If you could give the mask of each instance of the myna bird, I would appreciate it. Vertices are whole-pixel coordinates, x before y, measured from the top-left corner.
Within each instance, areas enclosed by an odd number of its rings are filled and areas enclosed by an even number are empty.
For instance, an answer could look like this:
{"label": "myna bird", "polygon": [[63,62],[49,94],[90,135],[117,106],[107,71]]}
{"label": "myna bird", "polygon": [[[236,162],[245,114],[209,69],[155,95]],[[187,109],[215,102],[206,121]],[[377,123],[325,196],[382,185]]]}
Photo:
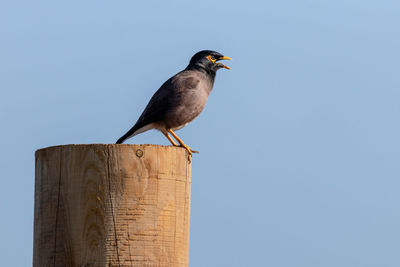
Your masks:
{"label": "myna bird", "polygon": [[[169,79],[160,87],[152,97],[136,123],[131,129],[115,143],[120,144],[127,139],[151,129],[156,129],[162,132],[174,146],[180,146],[185,148],[188,152],[190,156],[198,151],[193,150],[182,141],[174,132],[184,127],[201,113],[206,103],[213,86],[217,70],[222,68],[231,69],[217,61],[222,60],[232,60],[217,52],[209,50],[204,50],[195,54],[191,59],[189,64],[185,69]],[[176,139],[179,145],[168,135],[170,134]]]}

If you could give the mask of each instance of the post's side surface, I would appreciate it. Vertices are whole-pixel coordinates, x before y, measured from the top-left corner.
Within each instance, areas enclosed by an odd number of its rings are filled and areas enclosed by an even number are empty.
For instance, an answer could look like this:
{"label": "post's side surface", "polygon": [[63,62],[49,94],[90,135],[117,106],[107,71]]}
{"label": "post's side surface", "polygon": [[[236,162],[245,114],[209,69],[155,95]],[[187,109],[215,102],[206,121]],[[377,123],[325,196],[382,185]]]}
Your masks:
{"label": "post's side surface", "polygon": [[45,148],[36,152],[33,266],[147,266],[162,266],[175,267],[188,266],[191,170],[191,165],[184,149],[170,146],[142,145],[96,145],[70,145]]}

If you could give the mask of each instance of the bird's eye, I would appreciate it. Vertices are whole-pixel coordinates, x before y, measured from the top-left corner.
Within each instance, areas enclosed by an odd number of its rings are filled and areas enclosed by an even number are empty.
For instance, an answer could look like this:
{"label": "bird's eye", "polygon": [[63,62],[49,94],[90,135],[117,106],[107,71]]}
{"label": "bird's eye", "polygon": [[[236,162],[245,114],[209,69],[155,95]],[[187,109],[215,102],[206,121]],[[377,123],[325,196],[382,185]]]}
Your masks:
{"label": "bird's eye", "polygon": [[206,58],[212,62],[214,63],[216,60],[215,56],[211,55],[208,55]]}

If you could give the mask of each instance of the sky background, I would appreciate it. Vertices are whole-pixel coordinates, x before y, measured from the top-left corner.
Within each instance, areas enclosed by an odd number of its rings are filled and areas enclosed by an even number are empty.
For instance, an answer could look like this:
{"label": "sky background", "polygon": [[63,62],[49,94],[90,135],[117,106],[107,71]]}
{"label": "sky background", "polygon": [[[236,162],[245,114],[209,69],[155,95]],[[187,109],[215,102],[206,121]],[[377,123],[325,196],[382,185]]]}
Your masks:
{"label": "sky background", "polygon": [[[400,267],[400,127],[399,123],[400,107],[400,2],[359,0],[313,1],[86,1],[0,1],[0,147],[1,178],[0,183],[0,256],[3,266],[31,266],[33,237],[34,153],[36,149],[60,144],[83,143],[112,143],[133,125],[152,95],[166,79],[185,68],[191,56],[199,50],[212,49],[232,58],[227,64],[232,70],[220,70],[205,110],[194,122],[177,133],[193,149],[201,151],[193,158],[190,254],[190,267],[272,266],[277,267]],[[167,139],[155,130],[130,139],[128,143],[169,144]]]}

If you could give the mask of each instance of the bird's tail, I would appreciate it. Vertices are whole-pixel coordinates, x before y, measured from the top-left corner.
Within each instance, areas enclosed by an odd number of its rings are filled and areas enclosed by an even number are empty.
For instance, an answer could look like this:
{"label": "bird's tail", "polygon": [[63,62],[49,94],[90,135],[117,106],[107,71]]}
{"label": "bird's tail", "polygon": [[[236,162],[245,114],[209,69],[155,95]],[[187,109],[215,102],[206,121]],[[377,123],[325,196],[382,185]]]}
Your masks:
{"label": "bird's tail", "polygon": [[123,142],[131,137],[133,137],[138,128],[137,125],[134,125],[131,129],[120,138],[116,141],[116,144],[122,144]]}
{"label": "bird's tail", "polygon": [[124,135],[116,141],[116,144],[122,144],[127,138],[128,140],[129,135],[126,134]]}

